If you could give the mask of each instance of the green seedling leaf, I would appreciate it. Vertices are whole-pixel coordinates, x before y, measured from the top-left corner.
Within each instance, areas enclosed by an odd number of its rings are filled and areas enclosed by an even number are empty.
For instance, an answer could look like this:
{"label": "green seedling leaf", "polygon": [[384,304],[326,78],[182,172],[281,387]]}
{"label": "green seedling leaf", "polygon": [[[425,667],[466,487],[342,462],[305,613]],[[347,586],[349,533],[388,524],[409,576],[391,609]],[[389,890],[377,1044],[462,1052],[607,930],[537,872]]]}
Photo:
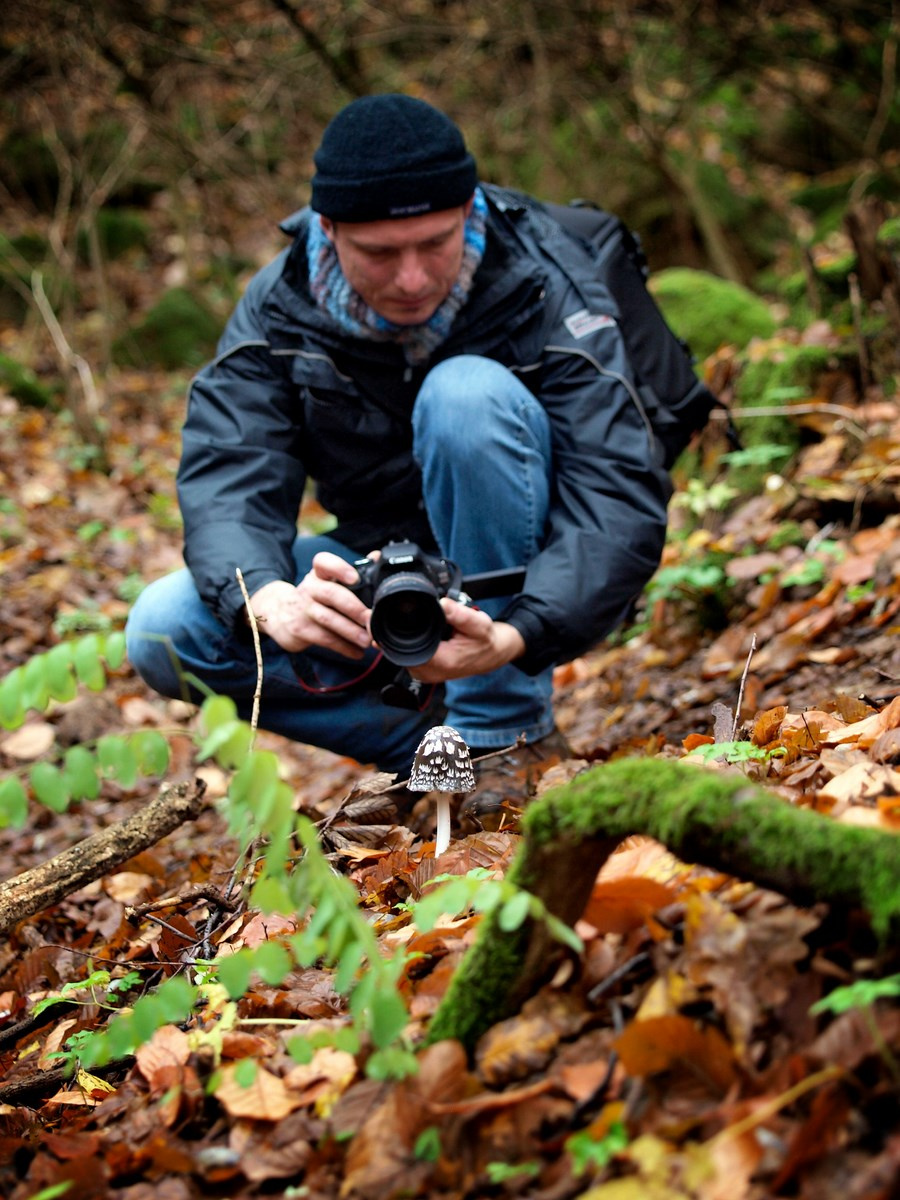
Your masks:
{"label": "green seedling leaf", "polygon": [[837,988],[811,1006],[810,1011],[813,1015],[829,1012],[838,1015],[854,1009],[864,1008],[873,1005],[878,1000],[887,998],[894,999],[900,996],[900,973],[877,980],[858,980],[849,985]]}
{"label": "green seedling leaf", "polygon": [[391,1045],[399,1036],[408,1023],[409,1017],[405,1004],[400,994],[392,987],[381,987],[374,991],[369,1008],[369,1017],[372,1040],[376,1047],[383,1049]]}
{"label": "green seedling leaf", "polygon": [[29,1200],[54,1200],[65,1195],[74,1185],[75,1180],[66,1180],[50,1185],[31,1196]]}
{"label": "green seedling leaf", "polygon": [[531,1161],[517,1164],[511,1164],[495,1161],[487,1164],[486,1169],[490,1184],[498,1185],[518,1179],[535,1178],[540,1172],[540,1164]]}
{"label": "green seedling leaf", "polygon": [[53,764],[46,762],[37,762],[30,769],[30,782],[36,798],[47,807],[58,813],[66,811],[70,800],[70,796],[66,781],[61,771]]}
{"label": "green seedling leaf", "polygon": [[28,812],[28,801],[26,792],[20,780],[14,776],[8,776],[0,780],[0,829],[9,827],[20,829],[26,825]]}
{"label": "green seedling leaf", "polygon": [[614,1122],[604,1137],[597,1139],[587,1130],[580,1131],[566,1139],[565,1147],[572,1157],[575,1171],[579,1175],[590,1169],[597,1169],[606,1166],[613,1157],[627,1147],[629,1139],[625,1126],[620,1122]]}
{"label": "green seedling leaf", "polygon": [[130,735],[129,742],[136,757],[140,774],[146,777],[163,775],[168,768],[170,759],[170,752],[168,740],[158,730],[143,730]]}
{"label": "green seedling leaf", "polygon": [[751,761],[763,761],[775,757],[783,757],[788,751],[783,747],[764,748],[746,741],[707,744],[695,747],[687,757],[700,759],[704,761],[715,760],[723,760],[733,764]]}
{"label": "green seedling leaf", "polygon": [[249,1058],[245,1058],[235,1063],[234,1070],[234,1080],[242,1087],[247,1088],[253,1085],[257,1077],[259,1065],[255,1059]]}
{"label": "green seedling leaf", "polygon": [[529,915],[531,896],[527,892],[519,891],[504,903],[499,912],[497,919],[499,927],[505,932],[511,932],[519,928]]}
{"label": "green seedling leaf", "polygon": [[334,978],[333,985],[335,991],[342,996],[348,994],[355,980],[357,974],[365,958],[365,951],[363,946],[357,942],[347,947],[340,956]]}
{"label": "green seedling leaf", "polygon": [[47,674],[46,657],[42,654],[29,659],[23,668],[22,681],[22,702],[25,708],[43,712],[49,703],[50,695]]}
{"label": "green seedling leaf", "polygon": [[16,667],[0,683],[0,724],[3,728],[12,729],[20,727],[24,719],[26,710],[23,697],[24,691],[24,673],[22,667]]}
{"label": "green seedling leaf", "polygon": [[102,691],[106,685],[106,673],[101,658],[102,640],[98,634],[92,633],[80,639],[74,643],[73,654],[73,661],[78,680],[89,689],[95,691]]}
{"label": "green seedling leaf", "polygon": [[214,758],[218,764],[227,770],[236,769],[244,762],[252,741],[252,730],[246,722],[235,720],[217,725],[202,741],[198,753],[198,759],[202,761],[209,758]]}
{"label": "green seedling leaf", "polygon": [[370,1078],[383,1081],[390,1080],[400,1080],[418,1072],[418,1063],[414,1054],[403,1047],[391,1046],[375,1051],[366,1062],[366,1075]]}
{"label": "green seedling leaf", "polygon": [[229,724],[237,719],[237,710],[235,702],[229,697],[217,695],[207,698],[201,707],[200,713],[204,730],[210,733],[222,725]]}
{"label": "green seedling leaf", "polygon": [[248,990],[253,969],[254,957],[250,951],[243,949],[234,954],[219,957],[216,961],[219,981],[226,991],[230,1000],[236,1000],[243,996]]}
{"label": "green seedling leaf", "polygon": [[63,703],[73,700],[77,693],[77,682],[73,667],[73,648],[70,642],[61,642],[45,654],[46,679],[49,692],[54,700]]}
{"label": "green seedling leaf", "polygon": [[165,981],[159,988],[156,995],[160,1008],[165,1023],[180,1023],[185,1021],[190,1015],[196,1002],[197,990],[184,976],[177,976]]}
{"label": "green seedling leaf", "polygon": [[94,755],[83,746],[75,744],[66,751],[63,761],[63,778],[72,800],[96,799],[100,792],[100,781],[98,773],[98,764]]}
{"label": "green seedling leaf", "polygon": [[97,754],[98,760],[105,774],[126,789],[133,787],[137,780],[138,772],[137,758],[130,744],[125,738],[113,735],[107,735],[99,739],[97,746]]}
{"label": "green seedling leaf", "polygon": [[280,985],[292,968],[293,960],[284,945],[277,941],[267,941],[259,945],[254,954],[254,969],[262,981],[273,986]]}
{"label": "green seedling leaf", "polygon": [[265,913],[279,912],[288,913],[292,911],[294,904],[285,881],[265,876],[256,882],[251,893],[251,905]]}
{"label": "green seedling leaf", "polygon": [[114,631],[105,637],[103,648],[103,654],[110,669],[116,670],[124,663],[126,656],[126,639],[123,631]]}
{"label": "green seedling leaf", "polygon": [[439,1127],[431,1125],[425,1128],[419,1135],[414,1145],[413,1152],[414,1157],[417,1161],[436,1163],[440,1158],[442,1147]]}
{"label": "green seedling leaf", "polygon": [[301,1065],[307,1065],[312,1061],[315,1051],[314,1047],[308,1038],[300,1036],[296,1036],[287,1040],[285,1044],[290,1057],[296,1062]]}

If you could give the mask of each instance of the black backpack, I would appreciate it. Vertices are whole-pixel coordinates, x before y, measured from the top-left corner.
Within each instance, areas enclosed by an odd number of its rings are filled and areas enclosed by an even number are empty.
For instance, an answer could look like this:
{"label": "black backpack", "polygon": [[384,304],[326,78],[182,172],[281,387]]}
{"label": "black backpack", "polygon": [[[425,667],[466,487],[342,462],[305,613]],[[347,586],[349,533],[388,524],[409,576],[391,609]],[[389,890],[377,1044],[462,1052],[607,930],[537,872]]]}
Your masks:
{"label": "black backpack", "polygon": [[[621,313],[620,328],[638,388],[642,407],[662,449],[662,464],[669,469],[695,433],[704,428],[714,407],[728,410],[696,374],[689,348],[669,327],[647,285],[648,267],[638,238],[617,216],[585,202],[577,201],[568,206],[544,202],[539,206],[570,234],[590,243],[598,256],[599,276],[616,301]],[[729,417],[726,421],[726,434],[733,445],[740,445]]]}

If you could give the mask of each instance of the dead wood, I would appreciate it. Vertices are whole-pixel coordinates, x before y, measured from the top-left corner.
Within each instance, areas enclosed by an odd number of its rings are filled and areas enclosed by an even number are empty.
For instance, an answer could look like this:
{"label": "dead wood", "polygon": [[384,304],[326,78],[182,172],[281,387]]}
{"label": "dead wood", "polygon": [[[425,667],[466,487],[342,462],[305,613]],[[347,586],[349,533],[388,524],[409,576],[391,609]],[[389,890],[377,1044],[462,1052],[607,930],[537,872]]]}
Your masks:
{"label": "dead wood", "polygon": [[[684,862],[701,864],[778,892],[800,907],[823,901],[842,910],[861,910],[884,941],[900,938],[900,836],[872,829],[842,825],[811,810],[797,809],[736,773],[721,772],[664,760],[630,758],[592,769],[541,797],[526,811],[522,823],[523,841],[506,878],[538,896],[550,912],[572,926],[583,912],[600,867],[626,836],[644,834],[664,844]],[[430,1026],[429,1041],[455,1037],[470,1048],[490,1025],[515,1013],[550,975],[563,952],[542,921],[528,920],[511,933],[501,928],[499,910],[484,918],[475,943],[457,970]]]}
{"label": "dead wood", "polygon": [[[74,1091],[78,1086],[68,1067],[61,1066],[32,1074],[25,1078],[0,1085],[0,1105],[19,1106],[28,1106],[43,1102],[47,1095],[67,1086]],[[108,1063],[91,1067],[91,1074],[103,1079],[124,1071],[133,1061],[133,1055]]]}
{"label": "dead wood", "polygon": [[18,922],[52,905],[83,886],[103,876],[156,843],[185,822],[196,818],[202,809],[205,786],[201,780],[196,780],[191,791],[188,784],[163,785],[154,799],[127,819],[85,839],[44,863],[0,884],[0,932],[5,933]]}

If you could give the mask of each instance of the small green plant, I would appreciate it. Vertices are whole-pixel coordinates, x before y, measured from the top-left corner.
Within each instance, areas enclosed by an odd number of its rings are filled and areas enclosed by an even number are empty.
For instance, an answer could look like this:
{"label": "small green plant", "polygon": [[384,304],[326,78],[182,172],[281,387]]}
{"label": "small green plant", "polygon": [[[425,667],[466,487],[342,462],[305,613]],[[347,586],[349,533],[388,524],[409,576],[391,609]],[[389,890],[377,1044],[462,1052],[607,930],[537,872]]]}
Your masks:
{"label": "small green plant", "polygon": [[821,584],[825,580],[827,573],[827,557],[836,562],[845,558],[846,550],[841,544],[825,538],[817,545],[815,554],[804,559],[804,561],[781,577],[781,583],[783,587],[797,586],[801,587]]}
{"label": "small green plant", "polygon": [[42,1189],[31,1197],[30,1200],[54,1200],[65,1195],[71,1189],[74,1184],[74,1180],[65,1180]]}
{"label": "small green plant", "polygon": [[836,988],[812,1006],[810,1012],[815,1015],[827,1012],[838,1015],[854,1009],[863,1009],[871,1006],[881,999],[895,999],[900,997],[900,973],[877,980],[857,980],[851,984]]}
{"label": "small green plant", "polygon": [[670,503],[672,507],[687,509],[694,517],[703,518],[711,512],[722,512],[739,494],[738,490],[721,481],[708,484],[701,479],[690,478],[684,488],[675,495]]}
{"label": "small green plant", "polygon": [[504,879],[493,879],[484,868],[476,868],[464,875],[438,875],[431,880],[422,899],[409,905],[416,927],[422,932],[431,931],[442,914],[456,914],[470,910],[484,914],[498,911],[498,925],[504,932],[511,932],[519,928],[527,918],[543,921],[552,935],[577,953],[583,949],[581,940],[571,928],[548,911],[539,898]]}
{"label": "small green plant", "polygon": [[736,468],[752,466],[757,467],[767,467],[774,463],[791,457],[791,450],[787,447],[771,443],[763,443],[722,454],[720,462]]}
{"label": "small green plant", "polygon": [[[366,1048],[366,1074],[375,1079],[401,1078],[417,1071],[417,1061],[406,1035],[410,1015],[399,983],[408,962],[404,950],[385,957],[372,923],[360,908],[358,892],[351,880],[333,871],[310,820],[295,812],[293,789],[282,779],[276,754],[255,749],[252,726],[239,718],[232,699],[210,695],[200,709],[197,758],[212,761],[232,775],[220,808],[229,831],[254,858],[255,872],[248,896],[250,905],[265,913],[293,914],[298,931],[209,961],[197,960],[113,1016],[104,1028],[79,1031],[57,1054],[68,1070],[87,1069],[132,1053],[163,1025],[188,1022],[197,1005],[212,993],[224,994],[229,1021],[236,1019],[236,1003],[256,979],[277,987],[291,971],[320,963],[334,968],[333,987],[346,1000],[347,1026],[290,1040],[287,1047],[297,1062],[309,1061],[318,1047],[328,1044],[355,1054]],[[159,731],[141,730],[126,737],[104,736],[92,747],[78,744],[67,749],[60,762],[38,761],[28,771],[31,794],[50,808],[61,812],[72,800],[96,798],[104,777],[130,787],[140,773],[163,773],[168,764],[168,743]],[[125,655],[123,635],[94,633],[37,656],[0,682],[0,723],[10,729],[22,724],[29,709],[41,711],[52,701],[70,701],[82,686],[99,692]],[[537,897],[477,870],[466,876],[439,876],[419,903],[407,907],[421,931],[431,929],[442,912],[498,912],[501,928],[513,931],[527,919],[543,919],[555,936],[577,951],[582,945],[576,934],[551,914]],[[105,971],[93,971],[85,981],[67,984],[53,1000],[89,992],[110,1008],[137,981],[133,972],[118,981]],[[15,774],[0,780],[0,822],[22,825],[26,819],[28,795],[21,780]]]}
{"label": "small green plant", "polygon": [[486,1172],[489,1182],[493,1185],[499,1185],[521,1179],[535,1178],[539,1175],[541,1168],[538,1162],[530,1161],[516,1164],[509,1164],[501,1162],[491,1162],[486,1165]]}
{"label": "small green plant", "polygon": [[[0,778],[0,827],[23,828],[27,820],[29,794],[22,779],[27,778],[33,798],[55,812],[64,812],[73,801],[97,799],[103,779],[113,780],[126,789],[134,786],[139,777],[161,776],[169,765],[169,744],[159,730],[140,730],[126,736],[108,735],[100,738],[94,747],[78,744],[69,747],[56,762],[42,758],[21,771],[11,772]],[[73,700],[82,686],[97,693],[107,687],[108,673],[119,668],[126,657],[123,633],[91,633],[77,640],[61,642],[9,673],[0,683],[0,727],[11,730],[21,727],[29,711],[44,712],[52,702],[64,703]]]}
{"label": "small green plant", "polygon": [[92,1002],[103,1008],[114,1009],[124,994],[141,984],[141,977],[136,971],[130,971],[118,978],[113,978],[107,970],[92,970],[85,980],[66,983],[55,993],[40,1000],[31,1011],[31,1015],[36,1017],[48,1007],[63,999],[87,1002],[81,998],[80,993],[87,992]]}
{"label": "small green plant", "polygon": [[572,1157],[575,1173],[579,1175],[591,1169],[595,1170],[605,1167],[616,1154],[620,1153],[628,1146],[629,1140],[627,1131],[622,1121],[614,1121],[602,1138],[596,1138],[588,1128],[570,1136],[565,1143],[566,1149]]}
{"label": "small green plant", "polygon": [[438,1161],[442,1150],[440,1132],[437,1126],[428,1126],[421,1133],[416,1140],[413,1150],[413,1156],[418,1161],[434,1163]]}
{"label": "small green plant", "polygon": [[900,1085],[900,1064],[879,1029],[873,1010],[879,1000],[896,1000],[900,995],[900,973],[877,980],[858,979],[852,984],[837,988],[811,1006],[810,1014],[817,1015],[827,1012],[838,1015],[854,1010],[860,1011],[877,1049],[889,1071],[896,1085]]}
{"label": "small green plant", "polygon": [[53,621],[53,632],[61,638],[67,638],[80,633],[91,632],[107,633],[112,631],[114,623],[109,615],[97,609],[84,608],[59,613]]}
{"label": "small green plant", "polygon": [[653,621],[655,608],[662,602],[679,607],[689,613],[705,628],[720,628],[725,621],[728,609],[728,600],[733,585],[725,570],[725,556],[715,552],[708,552],[683,562],[661,568],[651,579],[644,590],[643,599],[644,618],[637,623],[637,632],[650,628]]}
{"label": "small green plant", "polygon": [[732,741],[701,745],[692,750],[688,757],[697,758],[705,762],[710,761],[721,760],[737,765],[755,761],[768,761],[775,757],[784,757],[788,751],[783,747],[765,748],[748,741]]}

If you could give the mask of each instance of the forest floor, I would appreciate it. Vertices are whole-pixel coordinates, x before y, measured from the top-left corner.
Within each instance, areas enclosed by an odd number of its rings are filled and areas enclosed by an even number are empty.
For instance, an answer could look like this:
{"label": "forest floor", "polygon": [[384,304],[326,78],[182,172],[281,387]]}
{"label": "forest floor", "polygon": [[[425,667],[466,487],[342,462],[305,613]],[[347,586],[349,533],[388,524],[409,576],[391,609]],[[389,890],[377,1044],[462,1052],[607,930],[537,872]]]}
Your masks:
{"label": "forest floor", "polygon": [[[896,947],[878,945],[863,913],[793,906],[778,895],[674,857],[648,838],[629,838],[605,865],[578,931],[584,944],[519,1014],[490,1028],[469,1060],[456,1042],[419,1049],[419,1073],[399,1081],[368,1079],[363,1055],[325,1046],[300,1065],[285,1050],[295,1025],[334,1030],[346,1017],[331,970],[316,964],[272,984],[256,981],[234,1012],[210,1006],[187,1027],[166,1025],[133,1057],[100,1075],[59,1078],[51,1054],[104,1016],[93,994],[68,990],[71,1003],[29,1020],[36,1003],[100,968],[150,981],[182,971],[197,948],[211,902],[196,889],[221,887],[234,871],[236,850],[215,804],[229,784],[222,770],[198,761],[195,711],[149,693],[125,665],[108,683],[0,733],[0,772],[7,775],[108,734],[152,727],[167,733],[172,781],[204,777],[209,802],[200,816],[120,868],[15,924],[0,951],[0,1194],[11,1199],[189,1200],[194,1197],[529,1197],[535,1200],[738,1200],[780,1196],[827,1200],[881,1200],[900,1195],[900,1019]],[[542,782],[622,756],[695,757],[709,743],[738,743],[709,769],[742,771],[786,801],[849,825],[900,830],[900,404],[870,393],[847,422],[815,428],[790,475],[722,515],[709,510],[670,544],[659,580],[629,633],[556,672],[556,713],[574,753]],[[140,584],[182,563],[173,482],[182,402],[180,382],[135,371],[108,382],[110,474],[90,470],[61,418],[0,396],[0,676],[66,637],[120,626]],[[513,817],[504,829],[459,835],[436,864],[429,833],[399,825],[377,844],[339,843],[332,862],[353,882],[385,948],[416,951],[402,979],[417,1047],[479,922],[471,911],[447,918],[426,935],[412,929],[402,907],[438,872],[503,871],[519,839]],[[140,809],[159,789],[156,779],[125,789],[107,780],[99,797],[57,813],[32,802],[25,825],[0,830],[7,879]],[[260,745],[274,749],[300,809],[317,819],[335,815],[350,791],[374,776],[366,766],[260,732]],[[289,919],[238,908],[214,933],[218,952],[275,938],[293,927]],[[185,898],[164,911],[128,920],[125,908],[173,895]],[[241,1086],[239,1065],[250,1058],[258,1068]]]}

